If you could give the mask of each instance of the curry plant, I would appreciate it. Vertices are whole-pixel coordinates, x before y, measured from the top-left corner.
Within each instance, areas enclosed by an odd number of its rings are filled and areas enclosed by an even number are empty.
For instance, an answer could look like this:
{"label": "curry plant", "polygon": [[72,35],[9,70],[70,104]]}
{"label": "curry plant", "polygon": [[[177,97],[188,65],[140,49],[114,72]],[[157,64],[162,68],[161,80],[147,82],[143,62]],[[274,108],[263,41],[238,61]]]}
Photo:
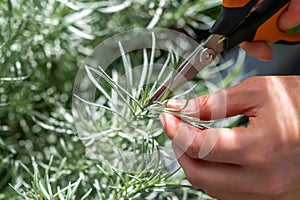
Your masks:
{"label": "curry plant", "polygon": [[[162,132],[151,135],[155,138],[162,137],[157,145],[150,139],[126,138],[129,134],[112,120],[112,116],[124,125],[126,120],[113,110],[113,105],[91,102],[79,96],[72,96],[72,88],[76,74],[83,61],[92,51],[98,43],[115,34],[134,28],[145,27],[152,28],[157,26],[175,29],[197,38],[197,30],[208,28],[220,11],[220,0],[199,0],[195,1],[181,0],[176,1],[164,0],[157,1],[149,0],[100,1],[90,0],[5,0],[0,0],[0,150],[0,199],[165,199],[210,199],[204,193],[190,186],[181,170],[176,168],[169,172],[161,167],[163,154],[158,149],[162,142],[168,140]],[[85,142],[93,141],[95,135],[79,136],[74,125],[74,118],[71,112],[71,102],[72,98],[94,107],[99,106],[98,111],[108,109],[107,115],[102,118],[109,134],[121,140],[120,146],[128,144],[137,144],[130,147],[132,152],[149,152],[143,159],[148,162],[137,162],[136,168],[138,173],[129,173],[107,164],[87,152],[88,148]],[[140,109],[160,83],[147,85],[148,80],[154,83],[150,76],[144,76],[137,90],[123,87],[118,79],[124,77],[131,83],[131,77],[122,74],[130,74],[130,61],[125,53],[123,55],[119,64],[124,70],[121,75],[117,70],[101,70],[101,66],[92,67],[87,65],[83,67],[95,80],[95,84],[105,81],[104,89],[112,92],[104,96],[115,102],[115,97],[121,95],[123,108],[130,109],[128,113],[135,121],[132,126],[137,128],[139,136],[149,134],[143,124],[156,119],[160,111],[169,111],[157,104],[147,110]],[[223,82],[226,87],[235,83],[241,71],[243,57],[239,57],[232,71]],[[176,63],[176,55],[169,51],[164,62],[166,70]],[[148,67],[156,60],[151,60],[151,48],[150,51],[142,50],[143,64]],[[209,69],[207,74],[219,71],[234,64],[234,62]],[[196,93],[200,95],[207,92],[204,88],[195,87]],[[127,47],[120,40],[119,51]],[[121,155],[115,152],[115,159],[119,159]],[[99,128],[100,122],[94,126]],[[109,84],[115,82],[119,85]]]}
{"label": "curry plant", "polygon": [[[74,104],[76,124],[79,132],[79,137],[87,147],[87,155],[94,159],[99,160],[107,167],[112,169],[123,178],[125,172],[129,177],[129,182],[139,180],[138,184],[129,184],[130,189],[123,187],[116,195],[117,199],[136,197],[141,198],[152,196],[156,198],[166,198],[161,194],[156,194],[155,188],[164,185],[160,190],[164,193],[174,186],[179,191],[185,187],[181,184],[185,181],[181,172],[177,172],[178,168],[175,156],[170,152],[171,147],[170,140],[166,137],[162,128],[158,121],[159,114],[163,112],[169,112],[181,118],[186,122],[201,128],[208,128],[214,122],[190,118],[183,113],[166,108],[166,98],[147,107],[143,107],[165,79],[170,77],[171,83],[176,68],[181,61],[171,49],[165,53],[161,50],[157,50],[155,35],[152,31],[152,48],[125,53],[122,42],[118,40],[119,53],[122,59],[105,69],[96,63],[90,67],[87,61],[79,72],[76,87],[90,88],[78,92],[74,93]],[[240,52],[238,59],[235,63],[231,60],[219,65],[209,66],[182,90],[175,92],[172,98],[190,98],[209,92],[208,87],[215,86],[214,90],[221,89],[223,85],[223,80],[226,84],[231,75],[225,75],[222,80],[211,81],[216,75],[234,65],[240,70],[240,64],[244,58],[244,53]],[[91,99],[87,95],[87,91],[94,94]],[[169,184],[176,180],[179,184]],[[149,191],[144,194],[144,186]],[[156,67],[156,62],[163,61]],[[203,194],[198,190],[200,197]],[[110,51],[105,45],[105,50]],[[181,178],[175,177],[180,174]],[[88,81],[93,89],[89,86]]]}

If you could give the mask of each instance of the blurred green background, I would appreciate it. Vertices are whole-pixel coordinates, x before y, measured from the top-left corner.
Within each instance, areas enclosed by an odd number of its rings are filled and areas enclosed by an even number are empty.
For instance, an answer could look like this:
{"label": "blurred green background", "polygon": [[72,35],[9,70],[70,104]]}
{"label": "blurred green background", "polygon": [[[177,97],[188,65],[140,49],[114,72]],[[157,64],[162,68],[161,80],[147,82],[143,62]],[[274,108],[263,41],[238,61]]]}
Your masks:
{"label": "blurred green background", "polygon": [[[130,29],[144,27],[163,27],[173,29],[184,33],[200,41],[202,30],[208,29],[220,12],[220,0],[112,0],[108,1],[82,0],[0,0],[0,178],[0,199],[145,199],[210,199],[200,191],[190,187],[182,173],[177,174],[171,180],[167,176],[146,174],[140,177],[133,177],[127,174],[120,174],[102,165],[101,161],[93,160],[85,155],[85,147],[78,138],[75,130],[71,113],[72,88],[77,71],[85,59],[100,42],[113,35]],[[251,66],[262,66],[260,62],[250,59]],[[270,72],[260,71],[262,75]]]}
{"label": "blurred green background", "polygon": [[[128,176],[121,177],[115,172],[102,166],[100,161],[92,160],[85,156],[85,148],[77,137],[74,127],[71,112],[72,87],[77,71],[83,62],[86,56],[90,54],[95,46],[108,37],[126,30],[142,27],[152,28],[156,26],[174,29],[196,38],[199,30],[208,28],[220,12],[220,0],[198,0],[194,1],[180,0],[147,0],[103,1],[83,0],[79,1],[69,0],[0,0],[0,151],[0,199],[117,199],[118,195],[125,199],[130,199],[126,194],[119,193],[127,190],[130,186],[137,187],[138,183],[150,181],[146,180],[133,182]],[[158,184],[170,185],[161,191],[153,182],[151,187],[141,190],[137,190],[138,199],[193,199],[204,199],[208,198],[200,191],[190,188],[182,176],[176,180],[169,181],[161,177],[154,177]]]}

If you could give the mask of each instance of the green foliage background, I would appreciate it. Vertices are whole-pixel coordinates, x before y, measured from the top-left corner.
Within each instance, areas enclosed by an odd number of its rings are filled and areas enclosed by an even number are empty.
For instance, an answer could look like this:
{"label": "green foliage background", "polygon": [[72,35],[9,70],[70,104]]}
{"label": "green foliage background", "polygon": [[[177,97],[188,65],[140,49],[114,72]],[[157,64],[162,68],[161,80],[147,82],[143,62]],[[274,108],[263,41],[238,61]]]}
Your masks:
{"label": "green foliage background", "polygon": [[119,174],[111,169],[106,168],[100,161],[89,159],[85,154],[85,148],[77,137],[74,127],[71,112],[72,87],[76,73],[86,57],[98,43],[115,34],[132,28],[157,26],[175,29],[187,33],[191,36],[196,36],[195,31],[206,28],[220,12],[220,1],[216,0],[124,0],[102,1],[82,0],[78,1],[70,0],[0,0],[0,174],[0,199],[121,199],[208,199],[203,193],[190,187],[181,172],[171,179],[163,175],[154,176],[150,174],[143,174],[139,177],[132,177],[127,174]]}

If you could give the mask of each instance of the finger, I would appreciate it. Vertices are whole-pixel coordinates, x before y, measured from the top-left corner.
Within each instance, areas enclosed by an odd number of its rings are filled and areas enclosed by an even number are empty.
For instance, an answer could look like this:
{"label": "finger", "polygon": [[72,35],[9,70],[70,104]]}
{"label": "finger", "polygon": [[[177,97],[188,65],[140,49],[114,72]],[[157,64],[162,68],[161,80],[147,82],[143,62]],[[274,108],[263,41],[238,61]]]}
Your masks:
{"label": "finger", "polygon": [[[264,172],[257,171],[257,169],[246,168],[241,166],[235,165],[211,162],[192,158],[188,155],[179,147],[176,144],[172,143],[173,149],[177,159],[179,163],[183,169],[188,179],[193,186],[199,188],[203,189],[207,194],[217,198],[224,199],[228,199],[232,200],[236,199],[240,200],[241,199],[250,200],[254,199],[258,200],[263,199],[269,199],[264,195],[268,193],[268,188],[261,187],[267,185],[262,178],[264,176]],[[259,182],[256,180],[263,180]]]}
{"label": "finger", "polygon": [[214,93],[201,96],[195,99],[187,100],[171,99],[168,103],[168,108],[174,109],[178,111],[182,112],[190,116],[199,118],[203,120],[220,119],[227,117],[235,116],[241,114],[246,115],[250,117],[256,115],[257,108],[264,102],[263,100],[264,96],[260,94],[262,85],[259,77],[255,79],[257,80],[249,79],[233,87]]}
{"label": "finger", "polygon": [[265,42],[260,42],[260,41],[258,42],[244,42],[240,44],[240,47],[244,49],[247,53],[249,55],[257,58],[263,61],[267,61],[273,58],[273,52],[271,47]]}
{"label": "finger", "polygon": [[206,194],[212,197],[212,198],[226,200],[271,200],[271,199],[266,197],[266,196],[254,194],[241,193],[235,192],[223,192],[212,190],[214,191],[206,191]]}
{"label": "finger", "polygon": [[252,176],[245,172],[244,168],[240,166],[218,163],[210,162],[202,160],[193,159],[183,152],[181,148],[174,144],[173,145],[173,149],[175,154],[178,158],[178,162],[182,167],[190,183],[195,187],[202,189],[207,193],[213,196],[217,196],[218,193],[222,194],[227,193],[241,193],[245,192],[249,193],[256,192],[256,188],[249,187],[249,186],[253,180]]}
{"label": "finger", "polygon": [[290,4],[287,10],[288,11],[285,11],[279,19],[278,24],[280,29],[284,30],[288,30],[294,28],[300,24],[300,1],[298,0],[291,0]]}
{"label": "finger", "polygon": [[251,165],[253,160],[248,160],[248,156],[246,156],[246,152],[252,145],[255,139],[251,133],[250,128],[246,128],[242,127],[231,129],[213,129],[201,130],[180,121],[180,119],[170,114],[162,114],[161,119],[166,133],[171,140],[175,144],[182,149],[184,153],[195,159],[201,159],[213,162],[234,164],[241,165]]}

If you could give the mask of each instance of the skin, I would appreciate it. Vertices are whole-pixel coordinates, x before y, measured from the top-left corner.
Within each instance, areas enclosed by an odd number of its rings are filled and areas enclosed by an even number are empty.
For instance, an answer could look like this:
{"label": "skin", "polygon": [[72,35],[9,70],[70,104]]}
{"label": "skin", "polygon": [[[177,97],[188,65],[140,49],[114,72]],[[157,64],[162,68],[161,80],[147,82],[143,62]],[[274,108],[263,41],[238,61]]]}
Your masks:
{"label": "skin", "polygon": [[[279,77],[271,76],[269,77],[252,77],[235,86],[212,94],[208,94],[189,101],[175,99],[168,101],[168,107],[188,114],[201,120],[220,119],[241,114],[248,116],[250,122],[247,127],[225,128],[214,128],[203,130],[198,129],[183,122],[178,118],[170,114],[165,113],[161,114],[160,118],[168,137],[172,140],[173,150],[190,183],[195,187],[202,189],[210,196],[223,200],[291,200],[300,199],[300,96],[299,92],[300,84],[300,76]],[[289,8],[281,17],[279,23],[282,29],[288,29],[300,23],[300,17],[299,13],[300,5],[300,0],[292,0]],[[265,60],[270,58],[272,54],[271,48],[264,42],[257,43],[245,43],[241,45],[249,54]]]}
{"label": "skin", "polygon": [[[300,10],[300,1],[298,0],[291,0],[290,6],[289,7],[287,11],[283,13],[281,17],[279,18],[278,25],[281,30],[285,31],[293,28],[300,24],[300,14],[299,16]],[[265,42],[243,42],[240,46],[250,55],[254,57],[257,57],[258,59],[266,61],[271,59],[273,55],[272,48]]]}

